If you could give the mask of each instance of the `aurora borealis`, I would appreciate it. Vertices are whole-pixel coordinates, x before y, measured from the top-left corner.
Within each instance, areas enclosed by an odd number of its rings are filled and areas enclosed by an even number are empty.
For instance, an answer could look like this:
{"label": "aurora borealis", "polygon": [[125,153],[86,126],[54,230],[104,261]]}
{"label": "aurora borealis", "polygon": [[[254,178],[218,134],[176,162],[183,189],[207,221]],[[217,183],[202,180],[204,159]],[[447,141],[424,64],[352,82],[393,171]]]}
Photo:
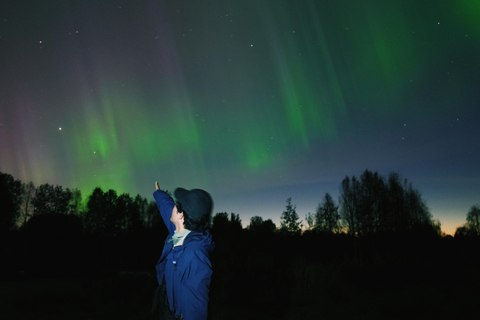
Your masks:
{"label": "aurora borealis", "polygon": [[162,188],[172,190],[177,186],[207,189],[215,199],[215,212],[237,212],[245,225],[254,214],[277,222],[290,196],[301,218],[314,211],[327,191],[336,199],[340,182],[347,175],[360,175],[366,169],[385,174],[396,171],[421,191],[435,219],[442,223],[442,230],[451,233],[464,222],[469,207],[480,202],[480,89],[480,1],[470,0],[423,1],[413,0],[360,0],[330,1],[316,0],[90,1],[6,1],[0,5],[0,170],[26,182],[58,184],[64,187],[79,188],[86,197],[96,186],[151,198],[156,179]]}

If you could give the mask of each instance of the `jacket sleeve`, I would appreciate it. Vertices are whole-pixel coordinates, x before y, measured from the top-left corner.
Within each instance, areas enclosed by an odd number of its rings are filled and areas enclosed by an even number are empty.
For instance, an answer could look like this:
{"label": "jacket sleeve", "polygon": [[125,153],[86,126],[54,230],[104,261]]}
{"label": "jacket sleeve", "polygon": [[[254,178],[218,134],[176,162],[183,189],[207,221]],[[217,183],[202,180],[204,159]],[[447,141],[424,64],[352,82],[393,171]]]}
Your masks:
{"label": "jacket sleeve", "polygon": [[172,212],[174,205],[173,199],[167,194],[164,191],[160,190],[156,190],[153,194],[153,196],[156,202],[158,208],[160,212],[162,218],[169,232],[169,233],[173,233],[175,230],[175,226],[170,220]]}
{"label": "jacket sleeve", "polygon": [[182,313],[185,320],[207,320],[208,311],[209,291],[212,273],[212,268],[210,259],[207,251],[202,248],[198,248],[195,252],[193,259],[187,271],[188,280],[184,282],[183,297],[182,302],[184,305],[182,308]]}

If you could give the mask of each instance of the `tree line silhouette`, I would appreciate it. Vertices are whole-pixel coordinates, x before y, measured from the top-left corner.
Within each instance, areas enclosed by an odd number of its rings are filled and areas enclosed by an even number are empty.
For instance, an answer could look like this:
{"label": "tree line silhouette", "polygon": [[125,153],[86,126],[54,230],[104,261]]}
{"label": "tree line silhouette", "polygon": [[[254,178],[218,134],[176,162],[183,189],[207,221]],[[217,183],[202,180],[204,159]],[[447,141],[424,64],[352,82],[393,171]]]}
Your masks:
{"label": "tree line silhouette", "polygon": [[[212,257],[214,272],[212,279],[210,301],[210,319],[317,319],[362,318],[366,319],[453,318],[472,313],[472,303],[478,300],[480,257],[477,253],[480,243],[480,207],[474,204],[467,213],[466,223],[458,228],[454,237],[442,235],[439,222],[434,220],[419,192],[405,179],[394,172],[385,177],[367,170],[359,177],[345,177],[340,184],[340,194],[337,202],[328,192],[324,195],[315,211],[301,219],[291,198],[287,198],[285,209],[280,215],[280,226],[255,214],[244,229],[239,214],[223,212],[213,214],[211,230],[217,246]],[[24,183],[5,173],[0,173],[0,228],[0,255],[6,263],[0,264],[0,280],[8,290],[8,284],[14,287],[7,297],[14,299],[19,286],[38,282],[33,311],[28,314],[28,308],[17,308],[7,299],[0,306],[7,317],[21,319],[15,314],[22,311],[25,319],[35,317],[40,310],[45,314],[56,313],[48,308],[53,298],[43,294],[45,284],[36,279],[62,279],[62,283],[81,283],[79,290],[70,294],[98,316],[84,315],[83,318],[147,319],[151,300],[151,293],[156,285],[154,266],[162,249],[167,231],[162,222],[155,203],[138,195],[134,197],[97,188],[84,200],[79,190],[46,184],[36,187],[31,183]],[[59,284],[50,280],[49,284],[61,293],[65,289]],[[59,293],[57,297],[71,309],[77,308],[75,303],[64,302]]]}
{"label": "tree line silhouette", "polygon": [[[353,236],[365,236],[384,233],[430,232],[441,235],[441,226],[439,221],[434,220],[420,192],[406,179],[402,179],[398,173],[390,173],[386,178],[375,172],[365,170],[360,177],[345,177],[340,184],[340,196],[337,204],[329,193],[325,194],[315,213],[308,213],[305,218],[307,224],[305,230],[314,232],[346,233]],[[84,203],[80,190],[51,185],[47,183],[35,187],[32,182],[23,183],[9,174],[0,172],[0,202],[3,209],[0,218],[0,231],[16,230],[25,225],[27,221],[33,217],[48,215],[72,215],[80,218],[85,232],[112,235],[133,232],[146,228],[157,228],[161,223],[155,203],[139,195],[133,197],[128,194],[118,195],[115,190],[104,191],[99,187],[95,188]],[[281,214],[280,225],[277,232],[300,235],[304,231],[303,224],[290,197],[288,197],[285,211]],[[457,236],[480,236],[480,205],[472,205],[467,215],[466,224],[457,228]],[[248,227],[253,230],[265,228],[274,231],[278,229],[271,220],[263,221],[263,217],[253,216]],[[217,213],[213,218],[213,223],[224,223],[225,213]],[[239,216],[232,213],[232,222],[242,228]]]}

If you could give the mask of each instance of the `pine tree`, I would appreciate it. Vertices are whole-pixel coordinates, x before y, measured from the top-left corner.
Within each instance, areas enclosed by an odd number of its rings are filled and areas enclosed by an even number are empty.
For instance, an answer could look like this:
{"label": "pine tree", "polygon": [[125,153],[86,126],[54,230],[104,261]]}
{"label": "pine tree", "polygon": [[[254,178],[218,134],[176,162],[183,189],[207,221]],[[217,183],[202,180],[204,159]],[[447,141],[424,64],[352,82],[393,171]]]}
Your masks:
{"label": "pine tree", "polygon": [[286,202],[287,202],[286,210],[282,213],[280,222],[281,224],[281,230],[284,232],[295,235],[299,235],[301,233],[302,221],[299,221],[299,217],[296,211],[296,206],[291,204],[291,198],[288,198]]}

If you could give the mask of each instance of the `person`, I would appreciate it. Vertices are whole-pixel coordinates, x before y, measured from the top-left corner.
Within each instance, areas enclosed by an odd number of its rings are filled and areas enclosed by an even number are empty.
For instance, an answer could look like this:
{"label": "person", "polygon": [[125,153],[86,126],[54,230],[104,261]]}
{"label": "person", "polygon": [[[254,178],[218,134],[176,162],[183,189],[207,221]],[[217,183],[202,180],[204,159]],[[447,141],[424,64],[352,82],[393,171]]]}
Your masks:
{"label": "person", "polygon": [[210,282],[212,274],[210,255],[215,246],[208,228],[213,207],[213,201],[209,193],[200,189],[187,190],[183,188],[177,188],[174,192],[176,204],[169,195],[160,189],[158,182],[155,183],[156,190],[153,195],[163,220],[169,232],[161,256],[156,265],[157,279],[159,285],[155,292],[152,313],[156,319],[207,320]]}

